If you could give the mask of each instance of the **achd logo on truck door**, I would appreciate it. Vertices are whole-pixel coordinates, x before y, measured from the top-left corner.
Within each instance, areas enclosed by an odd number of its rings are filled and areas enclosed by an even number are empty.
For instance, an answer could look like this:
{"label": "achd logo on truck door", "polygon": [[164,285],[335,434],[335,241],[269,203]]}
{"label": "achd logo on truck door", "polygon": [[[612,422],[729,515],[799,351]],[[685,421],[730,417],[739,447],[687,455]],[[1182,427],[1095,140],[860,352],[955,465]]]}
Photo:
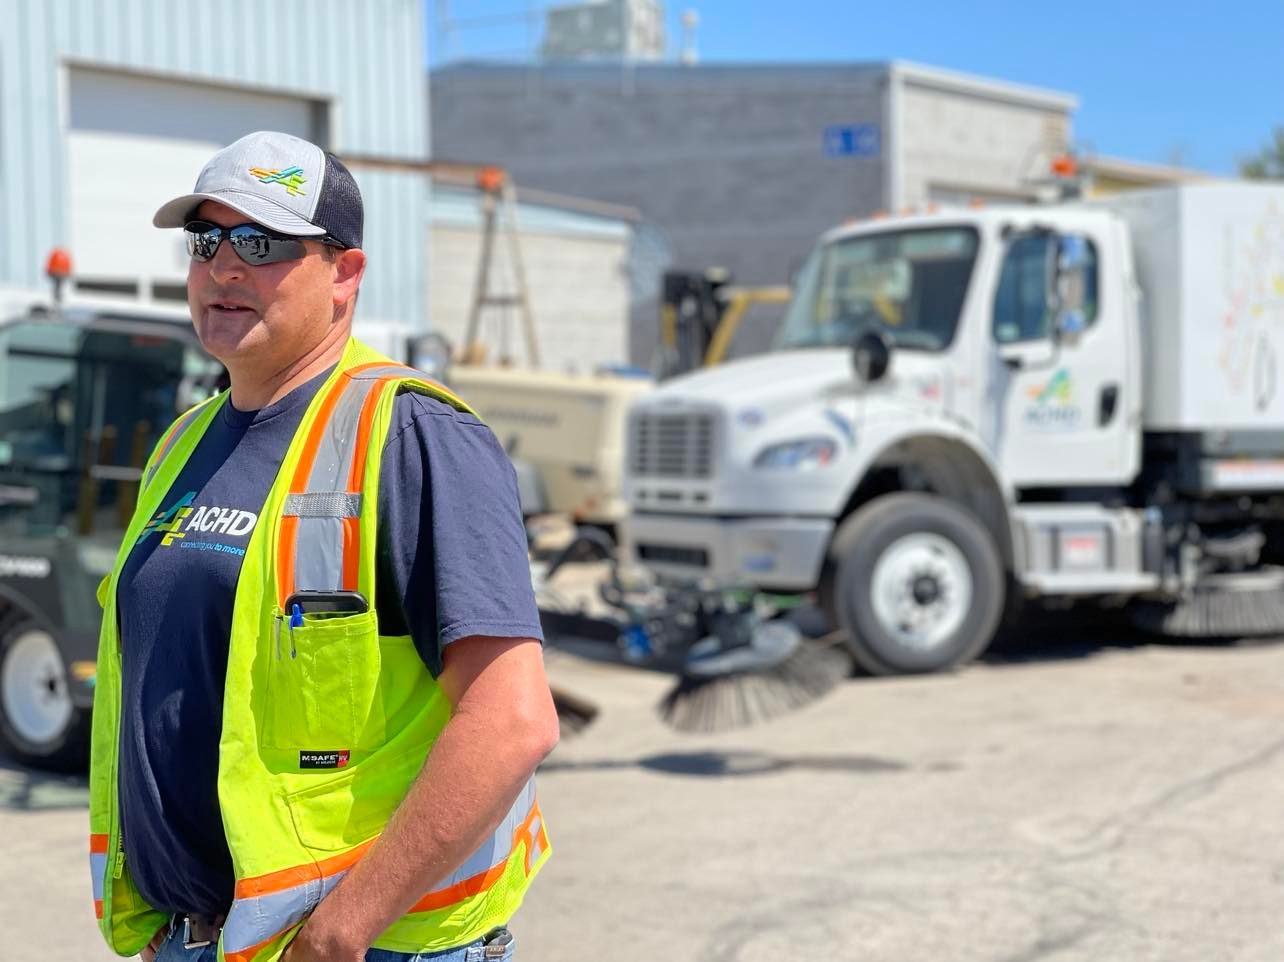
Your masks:
{"label": "achd logo on truck door", "polygon": [[1027,391],[1034,404],[1025,410],[1025,422],[1032,428],[1043,430],[1069,430],[1078,426],[1082,418],[1082,412],[1073,402],[1073,385],[1069,370],[1061,368],[1044,384],[1031,386]]}

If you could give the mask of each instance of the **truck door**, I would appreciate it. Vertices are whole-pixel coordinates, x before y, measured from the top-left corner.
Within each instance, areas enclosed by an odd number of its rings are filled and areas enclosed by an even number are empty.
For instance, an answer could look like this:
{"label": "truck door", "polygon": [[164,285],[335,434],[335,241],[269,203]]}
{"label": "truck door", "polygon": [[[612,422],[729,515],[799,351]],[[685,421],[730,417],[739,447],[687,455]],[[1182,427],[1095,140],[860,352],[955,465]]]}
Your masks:
{"label": "truck door", "polygon": [[1050,230],[1011,234],[1005,247],[992,310],[994,449],[1005,473],[1016,488],[1076,485],[1110,485],[1130,483],[1137,466],[1136,442],[1129,412],[1135,405],[1131,394],[1140,388],[1127,374],[1136,341],[1128,334],[1133,305],[1125,303],[1124,284],[1102,285],[1110,276],[1112,248],[1108,232],[1074,232],[1086,242],[1083,288],[1083,332],[1076,338],[1059,338],[1054,330],[1058,302],[1055,293],[1060,236]]}

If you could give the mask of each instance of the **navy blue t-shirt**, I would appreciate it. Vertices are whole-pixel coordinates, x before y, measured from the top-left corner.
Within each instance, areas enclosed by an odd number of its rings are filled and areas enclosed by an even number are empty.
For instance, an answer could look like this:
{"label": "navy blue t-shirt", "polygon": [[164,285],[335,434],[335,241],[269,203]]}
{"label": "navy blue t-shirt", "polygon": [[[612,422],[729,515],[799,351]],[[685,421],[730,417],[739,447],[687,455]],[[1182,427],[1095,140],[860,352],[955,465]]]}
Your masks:
{"label": "navy blue t-shirt", "polygon": [[[119,793],[126,862],[147,903],[168,912],[225,913],[233,897],[234,876],[217,799],[218,752],[233,600],[244,552],[285,453],[308,404],[326,378],[322,374],[260,411],[241,412],[225,402],[127,559],[119,581],[117,598],[122,651],[122,704]],[[375,606],[381,635],[410,635],[431,673],[439,674],[445,645],[471,635],[542,638],[531,582],[513,467],[491,431],[475,418],[431,398],[409,393],[398,396],[382,457]]]}

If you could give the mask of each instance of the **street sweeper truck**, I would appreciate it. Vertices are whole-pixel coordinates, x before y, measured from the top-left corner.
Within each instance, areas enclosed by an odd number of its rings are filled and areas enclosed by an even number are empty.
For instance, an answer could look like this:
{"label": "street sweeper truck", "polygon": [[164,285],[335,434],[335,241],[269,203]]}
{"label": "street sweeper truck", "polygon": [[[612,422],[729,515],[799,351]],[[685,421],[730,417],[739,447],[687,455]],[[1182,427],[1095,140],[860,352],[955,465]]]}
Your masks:
{"label": "street sweeper truck", "polygon": [[850,224],[824,235],[798,275],[794,296],[771,352],[672,380],[634,403],[628,427],[624,491],[631,511],[623,532],[627,558],[663,578],[817,595],[862,667],[873,673],[925,672],[958,666],[986,648],[1008,606],[1025,597],[1113,604],[1153,631],[1189,637],[1284,633],[1284,244],[1284,187],[1225,182],[1144,191],[1091,202],[934,212]]}

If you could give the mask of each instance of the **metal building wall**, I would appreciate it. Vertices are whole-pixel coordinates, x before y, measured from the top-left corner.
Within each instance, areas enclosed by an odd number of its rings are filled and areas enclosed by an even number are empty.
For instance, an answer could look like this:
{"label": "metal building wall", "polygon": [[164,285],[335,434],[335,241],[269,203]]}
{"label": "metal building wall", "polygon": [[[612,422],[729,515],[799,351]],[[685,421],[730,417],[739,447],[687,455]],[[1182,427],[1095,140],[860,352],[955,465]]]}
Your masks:
{"label": "metal building wall", "polygon": [[[399,158],[424,158],[428,155],[427,94],[423,54],[424,26],[421,0],[311,0],[306,4],[267,4],[254,0],[179,3],[172,0],[0,0],[0,151],[0,282],[28,286],[42,283],[43,258],[52,247],[69,242],[66,196],[67,68],[71,64],[145,73],[161,78],[266,89],[330,102],[330,148],[336,152]],[[364,318],[389,317],[422,328],[426,317],[425,273],[427,180],[414,174],[353,168],[365,198],[366,248],[370,258],[359,314]]]}

